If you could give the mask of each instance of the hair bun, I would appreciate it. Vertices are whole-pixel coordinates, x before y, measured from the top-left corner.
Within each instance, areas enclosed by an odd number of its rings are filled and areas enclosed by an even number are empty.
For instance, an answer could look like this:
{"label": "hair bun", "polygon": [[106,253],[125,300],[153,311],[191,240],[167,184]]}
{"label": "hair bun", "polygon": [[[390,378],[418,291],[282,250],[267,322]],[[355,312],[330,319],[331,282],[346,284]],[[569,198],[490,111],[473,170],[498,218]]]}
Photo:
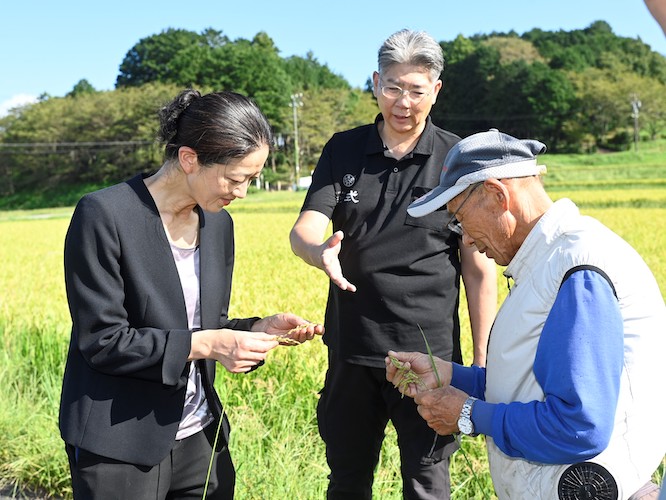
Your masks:
{"label": "hair bun", "polygon": [[186,89],[180,93],[177,97],[159,110],[160,126],[158,137],[160,141],[166,144],[170,143],[178,133],[178,121],[181,115],[189,106],[193,101],[201,97],[200,91],[192,89]]}

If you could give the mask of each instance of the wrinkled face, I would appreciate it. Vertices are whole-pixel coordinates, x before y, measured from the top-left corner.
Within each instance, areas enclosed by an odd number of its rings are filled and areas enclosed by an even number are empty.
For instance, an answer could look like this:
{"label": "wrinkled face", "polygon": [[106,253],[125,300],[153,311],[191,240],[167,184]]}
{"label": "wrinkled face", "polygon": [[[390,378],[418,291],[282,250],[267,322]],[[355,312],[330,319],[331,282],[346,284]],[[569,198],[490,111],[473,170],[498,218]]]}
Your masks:
{"label": "wrinkled face", "polygon": [[462,242],[467,246],[475,245],[478,251],[495,260],[497,264],[504,266],[508,265],[515,255],[519,247],[514,244],[512,238],[515,228],[515,222],[510,212],[505,210],[497,199],[498,193],[491,189],[486,189],[482,186],[474,191],[465,202],[467,192],[462,193],[451,200],[447,205],[447,210],[452,213],[456,212],[456,218],[463,230]]}
{"label": "wrinkled face", "polygon": [[[423,67],[404,64],[396,64],[385,70],[381,77],[376,71],[373,76],[374,93],[385,122],[385,127],[389,127],[394,134],[420,133],[425,125],[426,119],[436,101],[437,96],[442,84],[441,80],[432,81],[429,72]],[[394,97],[386,94],[394,94],[400,97]],[[395,91],[396,87],[403,92]],[[385,93],[381,88],[385,86]]]}
{"label": "wrinkled face", "polygon": [[264,145],[246,156],[223,164],[217,164],[206,167],[199,167],[192,173],[188,175],[188,181],[192,195],[201,208],[210,212],[218,212],[237,198],[244,198],[251,182],[258,178],[267,159],[270,147]]}

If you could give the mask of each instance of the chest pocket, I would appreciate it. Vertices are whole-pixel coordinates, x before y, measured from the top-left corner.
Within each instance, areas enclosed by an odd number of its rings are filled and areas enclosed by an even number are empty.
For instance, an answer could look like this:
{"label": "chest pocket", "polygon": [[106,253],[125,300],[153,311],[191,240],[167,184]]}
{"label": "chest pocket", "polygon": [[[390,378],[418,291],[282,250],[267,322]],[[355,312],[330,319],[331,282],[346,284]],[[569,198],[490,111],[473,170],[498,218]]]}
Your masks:
{"label": "chest pocket", "polygon": [[[407,225],[424,228],[439,232],[444,232],[449,230],[446,228],[450,215],[444,205],[438,209],[431,213],[421,217],[414,217],[406,213],[405,225]],[[432,189],[430,188],[415,186],[412,190],[410,203],[424,195]]]}

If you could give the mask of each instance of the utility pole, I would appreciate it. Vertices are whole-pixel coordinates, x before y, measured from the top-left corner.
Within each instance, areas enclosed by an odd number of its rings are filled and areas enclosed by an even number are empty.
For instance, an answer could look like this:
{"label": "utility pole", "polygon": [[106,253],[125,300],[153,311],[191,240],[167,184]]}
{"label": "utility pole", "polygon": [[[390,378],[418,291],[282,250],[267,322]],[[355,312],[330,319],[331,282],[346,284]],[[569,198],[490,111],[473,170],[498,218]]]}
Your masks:
{"label": "utility pole", "polygon": [[641,106],[641,102],[639,99],[637,94],[633,94],[631,102],[632,108],[632,116],[634,120],[634,139],[635,151],[638,151],[639,129],[638,126],[639,111]]}
{"label": "utility pole", "polygon": [[294,135],[295,175],[295,179],[294,190],[297,190],[300,176],[299,152],[298,129],[298,117],[297,108],[303,106],[302,98],[304,94],[300,93],[290,95],[291,101],[290,105],[293,109]]}

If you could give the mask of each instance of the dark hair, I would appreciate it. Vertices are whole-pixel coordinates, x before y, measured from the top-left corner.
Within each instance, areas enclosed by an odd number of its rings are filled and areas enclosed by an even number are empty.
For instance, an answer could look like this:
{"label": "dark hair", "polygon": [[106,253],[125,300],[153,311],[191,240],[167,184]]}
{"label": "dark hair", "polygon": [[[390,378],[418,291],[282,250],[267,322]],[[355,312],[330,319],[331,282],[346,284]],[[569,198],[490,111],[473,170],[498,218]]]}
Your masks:
{"label": "dark hair", "polygon": [[181,92],[178,96],[159,110],[160,126],[158,137],[165,146],[164,156],[167,161],[178,157],[178,151],[181,146],[187,146],[196,151],[200,165],[205,166],[226,162],[231,159],[242,158],[266,144],[271,151],[273,147],[273,133],[266,117],[252,100],[240,94],[227,91],[211,93],[203,96],[196,90],[188,89]]}

